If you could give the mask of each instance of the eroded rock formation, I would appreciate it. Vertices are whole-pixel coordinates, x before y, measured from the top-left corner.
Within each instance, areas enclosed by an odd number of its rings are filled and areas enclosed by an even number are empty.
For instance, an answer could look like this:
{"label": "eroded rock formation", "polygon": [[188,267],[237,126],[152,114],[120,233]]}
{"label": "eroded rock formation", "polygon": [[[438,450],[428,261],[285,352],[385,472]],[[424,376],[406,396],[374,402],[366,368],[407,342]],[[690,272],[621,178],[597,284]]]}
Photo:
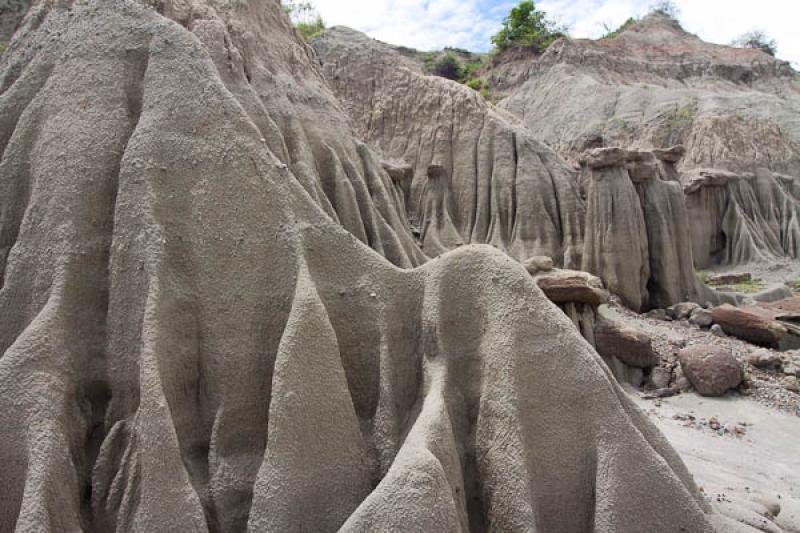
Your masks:
{"label": "eroded rock formation", "polygon": [[419,64],[404,55],[395,47],[374,40],[359,32],[340,27],[327,31],[314,41],[326,78],[352,118],[359,134],[389,158],[405,162],[413,176],[405,201],[412,224],[418,225],[424,250],[432,256],[461,243],[490,243],[521,261],[538,254],[552,257],[558,265],[567,268],[580,267],[584,211],[574,170],[552,151],[538,141],[512,117],[494,108],[476,92],[455,82],[424,74]]}
{"label": "eroded rock formation", "polygon": [[614,148],[590,150],[582,156],[587,193],[588,205],[582,269],[595,273],[604,279],[610,291],[620,296],[626,305],[636,310],[666,306],[682,301],[698,299],[701,290],[694,273],[688,218],[681,185],[675,178],[674,161],[680,149],[651,152],[638,152]]}
{"label": "eroded rock formation", "polygon": [[[746,168],[765,166],[779,172],[800,174],[800,157],[797,150],[800,125],[796,118],[800,103],[797,90],[800,80],[789,64],[756,49],[741,49],[707,43],[683,30],[677,22],[666,15],[654,13],[632,25],[614,38],[594,40],[584,39],[564,39],[554,44],[540,57],[522,54],[499,61],[507,86],[500,85],[506,97],[499,105],[523,119],[531,129],[562,153],[578,155],[593,141],[639,149],[681,144],[687,147],[685,164],[690,167],[742,165]],[[504,74],[511,66],[522,74],[512,78]]]}
{"label": "eroded rock formation", "polygon": [[800,260],[800,198],[798,181],[791,177],[772,173],[765,169],[752,173],[737,173],[719,169],[696,169],[682,176],[692,231],[692,245],[695,261],[699,268],[719,264],[741,264],[751,262],[770,262],[786,256]]}
{"label": "eroded rock formation", "polygon": [[586,272],[552,268],[552,259],[540,256],[526,262],[526,268],[546,297],[560,308],[590,345],[595,346],[595,327],[598,307],[608,301],[609,295],[605,289],[601,279]]}
{"label": "eroded rock formation", "polygon": [[423,248],[431,256],[467,243],[488,243],[523,261],[539,255],[551,256],[559,267],[584,269],[600,276],[612,292],[620,295],[628,306],[638,310],[700,298],[692,262],[689,219],[676,165],[685,152],[681,146],[642,151],[608,148],[591,153],[580,176],[547,147],[534,140],[535,133],[487,103],[478,93],[457,83],[425,74],[419,64],[393,47],[346,28],[333,28],[314,40],[327,79],[343,102],[358,131],[390,159],[397,190],[403,190],[412,223],[418,224]]}
{"label": "eroded rock formation", "polygon": [[800,172],[800,78],[789,65],[759,50],[734,48],[706,43],[683,30],[674,19],[655,13],[634,24],[614,38],[596,40],[576,39],[558,41],[541,56],[516,50],[499,56],[483,74],[504,98],[498,105],[520,118],[533,134],[569,159],[578,158],[585,149],[616,146],[639,151],[679,144],[687,149],[680,167],[687,190],[697,267],[800,257],[797,244],[798,180]]}
{"label": "eroded rock formation", "polygon": [[[294,35],[276,1],[37,2],[23,22],[0,66],[0,234],[4,274],[0,296],[0,531],[435,531],[709,531],[715,518],[675,452],[626,396],[568,319],[548,301],[521,265],[492,248],[467,246],[413,269],[423,258],[398,210],[405,199],[369,148],[358,142],[314,66],[313,53]],[[495,223],[488,209],[453,213],[456,229],[479,227],[512,245],[524,209],[507,190],[515,154],[532,159],[525,173],[565,168],[561,162],[541,163],[554,156],[497,122],[483,133],[492,147],[480,161],[493,166],[497,193],[474,192],[481,203],[497,197]],[[545,180],[529,181],[535,215],[554,227],[518,244],[555,251],[569,263],[579,225],[578,208],[547,211],[572,200],[538,192]],[[549,190],[572,187],[566,175],[550,178]]]}

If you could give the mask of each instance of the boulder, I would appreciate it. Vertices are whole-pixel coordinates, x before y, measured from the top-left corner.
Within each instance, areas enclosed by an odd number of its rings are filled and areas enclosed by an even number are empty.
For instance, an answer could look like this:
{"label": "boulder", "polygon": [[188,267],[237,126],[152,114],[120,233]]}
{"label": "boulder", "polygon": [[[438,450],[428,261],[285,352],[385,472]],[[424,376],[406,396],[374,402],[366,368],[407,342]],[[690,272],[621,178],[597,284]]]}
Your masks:
{"label": "boulder", "polygon": [[783,361],[778,353],[764,349],[760,349],[751,353],[745,358],[746,362],[759,369],[766,370],[780,371],[783,367]]}
{"label": "boulder", "polygon": [[[727,335],[723,330],[719,324],[713,324],[710,329],[710,332],[715,336],[720,338],[724,338],[728,336]],[[712,317],[713,319],[713,315],[712,313]]]}
{"label": "boulder", "polygon": [[541,271],[551,271],[554,267],[554,262],[552,258],[548,256],[533,256],[523,263],[529,273],[533,275]]}
{"label": "boulder", "polygon": [[706,328],[710,327],[713,323],[712,313],[709,310],[698,307],[692,311],[689,318],[689,322],[697,326],[702,328]]}
{"label": "boulder", "polygon": [[615,357],[627,365],[638,368],[649,368],[658,364],[659,358],[653,349],[650,336],[644,332],[626,325],[620,322],[600,318],[595,325],[595,339],[597,352],[605,358]]}
{"label": "boulder", "polygon": [[555,269],[550,272],[534,277],[538,285],[553,303],[581,303],[596,306],[606,303],[608,299],[608,292],[603,289],[601,279],[585,272],[568,270]]}
{"label": "boulder", "polygon": [[763,303],[779,302],[788,299],[792,299],[793,293],[790,288],[784,285],[775,285],[777,286],[770,287],[751,296],[752,300]]}
{"label": "boulder", "polygon": [[675,320],[681,320],[688,319],[695,310],[702,308],[699,304],[692,302],[680,302],[667,308],[667,314]]}
{"label": "boulder", "polygon": [[736,387],[742,382],[743,372],[740,364],[734,357],[729,349],[716,345],[704,344],[686,347],[680,351],[679,358],[684,374],[698,392],[705,396],[720,396],[728,390]]}
{"label": "boulder", "polygon": [[726,334],[763,346],[771,348],[778,348],[787,332],[786,328],[777,321],[766,315],[753,305],[745,308],[725,304],[712,309],[712,316],[713,322],[719,325]]}

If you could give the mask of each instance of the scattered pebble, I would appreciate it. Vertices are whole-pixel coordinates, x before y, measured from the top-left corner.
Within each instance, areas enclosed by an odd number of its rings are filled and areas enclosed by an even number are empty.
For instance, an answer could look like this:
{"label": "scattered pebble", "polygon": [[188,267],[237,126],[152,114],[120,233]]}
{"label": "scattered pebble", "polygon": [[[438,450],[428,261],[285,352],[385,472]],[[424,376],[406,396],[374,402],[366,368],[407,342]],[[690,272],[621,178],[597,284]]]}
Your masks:
{"label": "scattered pebble", "polygon": [[[660,316],[660,312],[640,315],[618,304],[613,304],[614,310],[633,325],[648,331],[651,336],[653,348],[662,361],[660,367],[672,373],[673,379],[669,385],[660,380],[658,390],[672,387],[684,392],[692,389],[683,374],[677,361],[677,355],[683,347],[699,344],[715,344],[727,347],[736,359],[743,363],[746,378],[736,391],[728,393],[746,396],[765,406],[800,416],[800,394],[795,369],[800,368],[800,350],[781,352],[759,347],[736,338],[725,336],[720,338],[714,334],[715,325],[709,330],[690,325],[681,325],[680,321],[665,321],[651,316]],[[662,396],[651,389],[646,393],[654,399]],[[755,367],[750,361],[763,361],[763,368]],[[787,367],[793,374],[784,373]]]}

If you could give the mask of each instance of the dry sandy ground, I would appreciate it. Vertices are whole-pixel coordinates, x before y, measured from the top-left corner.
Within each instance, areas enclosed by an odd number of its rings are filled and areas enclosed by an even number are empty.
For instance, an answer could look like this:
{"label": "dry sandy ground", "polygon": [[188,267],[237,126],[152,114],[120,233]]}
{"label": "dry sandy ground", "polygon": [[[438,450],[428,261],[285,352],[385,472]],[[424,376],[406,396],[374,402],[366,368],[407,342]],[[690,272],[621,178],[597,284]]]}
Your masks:
{"label": "dry sandy ground", "polygon": [[[691,392],[660,400],[644,400],[640,392],[630,389],[629,392],[657,425],[680,454],[700,486],[720,512],[729,516],[733,515],[763,531],[777,531],[800,532],[800,418],[771,409],[744,397],[732,395],[721,398],[705,398]],[[770,520],[770,511],[774,513],[778,504],[781,510]]]}

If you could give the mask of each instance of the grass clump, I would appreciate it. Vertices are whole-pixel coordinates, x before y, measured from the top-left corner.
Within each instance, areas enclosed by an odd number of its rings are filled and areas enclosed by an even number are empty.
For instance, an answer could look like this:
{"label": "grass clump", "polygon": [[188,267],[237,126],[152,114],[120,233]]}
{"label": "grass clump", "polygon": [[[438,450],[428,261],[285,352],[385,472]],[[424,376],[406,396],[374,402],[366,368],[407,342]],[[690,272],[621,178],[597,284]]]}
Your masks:
{"label": "grass clump", "polygon": [[692,121],[694,117],[694,108],[690,105],[676,105],[676,107],[667,114],[666,119],[670,128],[677,128],[686,125]]}
{"label": "grass clump", "polygon": [[743,281],[732,285],[731,287],[734,292],[749,293],[754,293],[759,292],[765,289],[766,285],[760,280],[754,279],[750,279],[752,280]]}
{"label": "grass clump", "polygon": [[611,30],[607,26],[606,29],[607,33],[600,38],[602,39],[612,39],[617,37],[626,30],[632,26],[637,23],[637,19],[633,17],[629,17],[624,23],[615,30]]}
{"label": "grass clump", "polygon": [[311,2],[305,1],[283,0],[282,4],[282,8],[284,12],[289,18],[298,32],[306,41],[320,35],[326,26],[324,21]]}

